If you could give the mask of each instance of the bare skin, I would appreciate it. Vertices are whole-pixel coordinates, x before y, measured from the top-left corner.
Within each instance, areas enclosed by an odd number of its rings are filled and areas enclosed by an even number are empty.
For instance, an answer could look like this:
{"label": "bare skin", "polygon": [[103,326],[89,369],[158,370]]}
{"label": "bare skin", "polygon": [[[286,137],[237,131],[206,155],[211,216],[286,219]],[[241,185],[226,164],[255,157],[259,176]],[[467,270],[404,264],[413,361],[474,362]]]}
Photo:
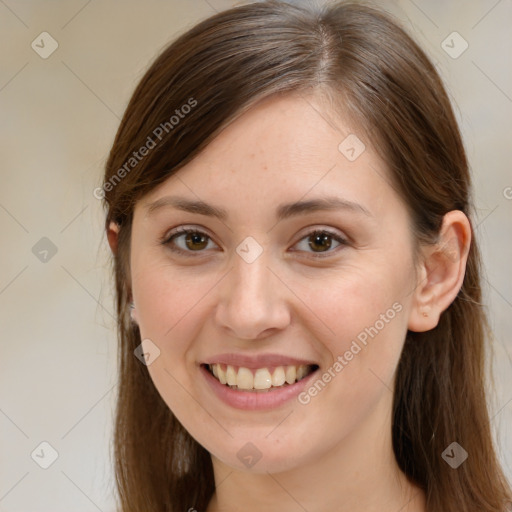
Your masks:
{"label": "bare skin", "polygon": [[[151,339],[161,353],[147,369],[163,399],[192,436],[212,454],[216,489],[207,512],[256,511],[425,512],[425,495],[398,468],[391,445],[391,413],[394,376],[407,330],[424,331],[434,328],[462,285],[471,233],[469,222],[463,212],[451,211],[445,216],[439,245],[424,247],[417,267],[413,261],[414,244],[406,205],[390,184],[389,172],[372,148],[371,141],[364,140],[366,150],[352,162],[337,147],[355,129],[340,122],[335,127],[320,114],[326,107],[318,97],[289,96],[264,100],[231,124],[195,159],[137,203],[134,215],[130,263],[135,315],[143,339]],[[224,403],[213,393],[199,370],[199,363],[225,351],[252,355],[278,353],[314,361],[324,373],[341,357],[347,363],[325,387],[305,404],[295,399],[265,411],[240,410]],[[277,221],[275,210],[279,204],[335,195],[360,206],[304,213]],[[203,201],[228,211],[224,220],[165,206],[148,213],[149,204],[170,195]],[[206,236],[207,243],[187,242],[186,234],[173,240],[181,255],[159,242],[180,226],[195,229]],[[250,235],[263,251],[249,264],[235,250]],[[372,325],[378,332],[349,360],[345,355],[359,335]],[[347,241],[341,244],[331,237],[325,253],[310,233],[314,230],[328,230]],[[250,468],[236,454],[250,441],[262,457]],[[113,223],[107,235],[113,251],[117,248],[117,226]]]}

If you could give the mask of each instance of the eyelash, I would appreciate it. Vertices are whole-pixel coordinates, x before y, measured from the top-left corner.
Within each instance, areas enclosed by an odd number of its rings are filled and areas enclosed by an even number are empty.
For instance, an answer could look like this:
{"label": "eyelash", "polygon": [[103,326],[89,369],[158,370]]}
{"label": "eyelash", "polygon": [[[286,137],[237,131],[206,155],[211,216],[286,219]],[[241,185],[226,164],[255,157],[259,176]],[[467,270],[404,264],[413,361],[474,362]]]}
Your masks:
{"label": "eyelash", "polygon": [[[168,246],[170,250],[176,253],[193,257],[201,257],[198,255],[194,255],[193,252],[204,252],[204,250],[200,251],[185,251],[174,246],[172,242],[180,236],[188,234],[197,234],[205,236],[208,240],[212,240],[207,234],[197,229],[180,227],[169,235],[167,235],[159,241],[163,245]],[[330,256],[337,251],[340,247],[348,245],[348,241],[340,236],[340,235],[327,229],[315,229],[308,233],[297,242],[297,243],[314,235],[326,234],[341,244],[331,252],[330,250],[323,253],[310,253],[313,258],[325,258]]]}

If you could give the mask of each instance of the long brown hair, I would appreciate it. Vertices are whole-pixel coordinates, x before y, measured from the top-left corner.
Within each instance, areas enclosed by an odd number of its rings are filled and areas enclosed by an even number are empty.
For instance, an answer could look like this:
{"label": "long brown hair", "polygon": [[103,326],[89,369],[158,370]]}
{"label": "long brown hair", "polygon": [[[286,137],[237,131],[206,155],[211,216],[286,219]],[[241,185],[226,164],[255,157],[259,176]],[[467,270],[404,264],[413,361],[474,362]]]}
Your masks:
{"label": "long brown hair", "polygon": [[[338,2],[313,9],[270,0],[223,11],[199,23],[178,38],[159,55],[139,83],[126,109],[107,162],[101,193],[106,209],[106,229],[113,220],[120,226],[117,252],[114,257],[119,345],[119,380],[114,442],[115,472],[121,512],[205,510],[215,489],[210,454],[189,435],[163,401],[152,382],[146,367],[133,355],[141,340],[138,327],[130,322],[129,305],[131,294],[129,259],[133,208],[139,199],[194,158],[225,126],[262,98],[278,93],[313,91],[322,87],[332,99],[332,112],[343,113],[359,125],[389,166],[396,188],[410,209],[417,244],[435,241],[445,213],[458,209],[472,219],[471,185],[467,159],[454,114],[440,78],[428,57],[390,15],[370,6],[351,2]],[[481,300],[481,264],[477,241],[472,240],[462,289],[433,330],[422,333],[408,332],[397,369],[393,411],[393,449],[400,469],[426,492],[428,512],[503,512],[512,493],[497,459],[490,427],[485,388],[485,367],[488,330]],[[440,455],[455,440],[470,454],[466,461],[455,470]]]}

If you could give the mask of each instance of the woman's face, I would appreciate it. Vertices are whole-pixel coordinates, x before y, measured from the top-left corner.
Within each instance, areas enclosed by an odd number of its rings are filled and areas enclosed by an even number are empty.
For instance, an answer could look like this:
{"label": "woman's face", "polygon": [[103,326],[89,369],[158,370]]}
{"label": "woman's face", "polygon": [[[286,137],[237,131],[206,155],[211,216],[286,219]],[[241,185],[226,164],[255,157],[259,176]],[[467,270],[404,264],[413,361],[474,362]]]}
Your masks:
{"label": "woman's face", "polygon": [[[323,102],[315,97],[290,96],[265,99],[226,128],[199,156],[138,202],[135,209],[131,242],[131,274],[135,312],[145,350],[153,354],[147,368],[161,396],[188,432],[217,459],[232,467],[259,472],[279,472],[316,461],[340,445],[352,443],[357,437],[388,426],[394,374],[407,330],[415,281],[410,220],[405,206],[390,184],[388,171],[365,138],[345,125],[328,123]],[[330,197],[332,208],[312,206]],[[176,229],[191,229],[191,234],[176,233]],[[199,200],[203,206],[184,209]]]}

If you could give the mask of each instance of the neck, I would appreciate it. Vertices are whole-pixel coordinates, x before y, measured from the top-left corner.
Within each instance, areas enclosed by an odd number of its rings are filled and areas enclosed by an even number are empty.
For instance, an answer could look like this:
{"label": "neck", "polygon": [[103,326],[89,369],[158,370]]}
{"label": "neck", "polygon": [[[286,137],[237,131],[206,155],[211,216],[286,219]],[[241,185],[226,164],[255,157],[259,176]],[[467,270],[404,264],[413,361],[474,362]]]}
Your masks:
{"label": "neck", "polygon": [[386,393],[371,415],[342,441],[306,465],[282,473],[250,473],[233,469],[212,455],[216,490],[206,512],[233,512],[237,511],[254,512],[264,509],[269,512],[296,512],[300,510],[311,512],[334,510],[341,512],[425,512],[425,496],[423,491],[412,483],[398,467],[392,448],[391,423],[391,407],[392,393]]}

